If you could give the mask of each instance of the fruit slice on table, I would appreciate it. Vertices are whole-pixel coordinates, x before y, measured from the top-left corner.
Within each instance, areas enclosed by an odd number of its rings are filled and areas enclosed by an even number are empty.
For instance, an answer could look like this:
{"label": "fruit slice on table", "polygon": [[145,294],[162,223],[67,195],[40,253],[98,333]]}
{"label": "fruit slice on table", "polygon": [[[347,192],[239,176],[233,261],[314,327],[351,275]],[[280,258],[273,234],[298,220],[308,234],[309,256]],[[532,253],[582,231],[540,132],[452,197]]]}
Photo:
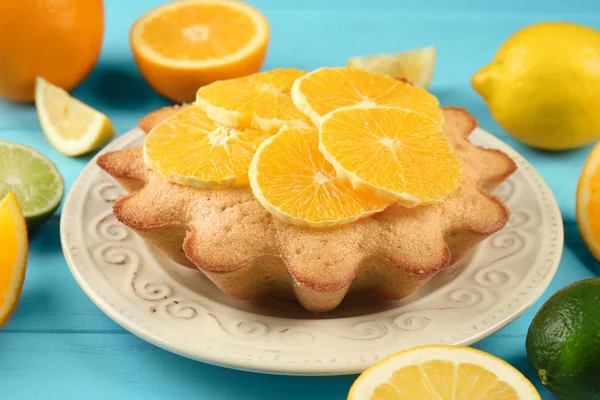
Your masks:
{"label": "fruit slice on table", "polygon": [[589,155],[581,174],[576,193],[576,210],[577,220],[582,237],[585,243],[596,259],[600,260],[600,144],[597,144]]}
{"label": "fruit slice on table", "polygon": [[15,193],[27,222],[28,227],[31,231],[49,218],[60,204],[64,191],[64,184],[61,176],[52,162],[38,152],[23,145],[0,141],[0,199],[11,192]]}
{"label": "fruit slice on table", "polygon": [[387,76],[399,79],[405,79],[415,86],[425,89],[429,88],[433,76],[436,58],[436,50],[434,46],[423,48],[398,52],[394,54],[382,54],[352,57],[349,61],[348,66],[364,70],[373,73]]}
{"label": "fruit slice on table", "polygon": [[381,196],[390,197],[409,207],[419,204],[439,201],[455,190],[461,181],[462,168],[448,139],[442,129],[441,121],[433,119],[422,114],[395,107],[375,106],[377,107],[347,107],[338,109],[325,116],[322,121],[320,131],[320,150],[340,175],[349,178],[355,187],[366,188]]}
{"label": "fruit slice on table", "polygon": [[196,106],[190,106],[164,121],[151,130],[146,138],[144,146],[144,155],[147,166],[168,180],[183,185],[205,188],[232,187],[248,187],[248,167],[257,148],[269,135],[261,131],[253,129],[236,129],[222,126],[209,118],[203,110]]}
{"label": "fruit slice on table", "polygon": [[355,68],[342,67],[340,68],[320,68],[301,77],[295,81],[291,93],[294,104],[318,126],[323,116],[340,107],[359,105],[364,106],[386,105],[407,108],[437,120],[442,119],[442,113],[437,98],[426,91],[390,77],[375,74]]}
{"label": "fruit slice on table", "polygon": [[266,18],[255,8],[242,2],[223,0],[186,0],[169,3],[156,8],[143,16],[133,25],[130,34],[130,42],[136,62],[142,74],[156,91],[174,101],[180,103],[193,101],[197,88],[215,81],[245,76],[259,71],[265,59],[269,37],[269,27]]}
{"label": "fruit slice on table", "polygon": [[283,126],[311,126],[310,122],[291,100],[290,91],[295,80],[306,73],[296,69],[276,69],[241,78],[213,83],[198,90],[196,103],[206,111],[209,116],[222,124],[237,127],[252,127],[274,133]]}
{"label": "fruit slice on table", "polygon": [[7,321],[15,308],[20,295],[24,280],[27,261],[28,243],[27,230],[25,220],[22,214],[16,197],[13,193],[9,193],[0,203],[0,319],[0,328]]}
{"label": "fruit slice on table", "polygon": [[50,142],[57,150],[66,155],[73,156],[81,155],[94,150],[111,140],[114,136],[115,132],[113,125],[105,115],[72,97],[64,90],[53,85],[38,77],[36,81],[36,87],[35,100],[38,116],[42,129]]}
{"label": "fruit slice on table", "polygon": [[314,128],[291,128],[283,127],[279,133],[263,142],[253,159],[249,173],[251,187],[256,198],[267,210],[280,219],[293,224],[318,227],[346,224],[384,209],[392,202],[387,199],[377,197],[367,191],[353,188],[349,182],[338,178],[335,171],[318,150],[318,131]]}
{"label": "fruit slice on table", "polygon": [[533,385],[517,370],[507,363],[485,352],[466,347],[434,345],[416,348],[398,353],[389,357],[369,368],[356,380],[349,393],[348,400],[455,400],[459,399],[470,400],[542,400]]}

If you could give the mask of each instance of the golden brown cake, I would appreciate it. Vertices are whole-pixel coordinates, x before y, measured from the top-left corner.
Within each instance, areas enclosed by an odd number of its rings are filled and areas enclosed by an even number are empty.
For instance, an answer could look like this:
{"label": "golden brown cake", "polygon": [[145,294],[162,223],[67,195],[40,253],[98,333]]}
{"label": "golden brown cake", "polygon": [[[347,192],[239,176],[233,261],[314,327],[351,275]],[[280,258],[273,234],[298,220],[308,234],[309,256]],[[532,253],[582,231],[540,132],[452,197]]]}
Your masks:
{"label": "golden brown cake", "polygon": [[[160,249],[175,261],[185,266],[198,268],[225,293],[240,299],[250,299],[265,295],[295,298],[309,311],[324,312],[336,308],[348,292],[373,292],[386,299],[400,299],[410,294],[438,272],[458,261],[468,250],[504,226],[509,216],[508,209],[489,192],[516,170],[516,165],[508,156],[498,150],[484,149],[471,144],[467,138],[477,124],[475,119],[462,108],[444,108],[445,130],[464,168],[463,179],[457,191],[438,204],[409,208],[393,205],[382,212],[347,225],[326,229],[304,228],[285,223],[274,217],[261,206],[249,189],[226,189],[210,190],[187,187],[167,182],[145,167],[141,148],[123,150],[101,155],[97,164],[120,182],[131,194],[116,201],[113,210],[117,219]],[[153,123],[142,125],[146,130],[161,119],[154,118]]]}

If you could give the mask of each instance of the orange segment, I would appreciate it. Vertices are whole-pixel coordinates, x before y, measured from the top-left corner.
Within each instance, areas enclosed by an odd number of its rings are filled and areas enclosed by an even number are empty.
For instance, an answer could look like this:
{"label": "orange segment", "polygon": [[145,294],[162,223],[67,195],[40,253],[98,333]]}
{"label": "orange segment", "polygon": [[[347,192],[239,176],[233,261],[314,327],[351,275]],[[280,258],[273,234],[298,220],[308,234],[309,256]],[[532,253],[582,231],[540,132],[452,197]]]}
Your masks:
{"label": "orange segment", "polygon": [[267,20],[256,8],[241,2],[228,0],[183,0],[163,5],[151,11],[139,19],[131,29],[130,40],[136,61],[143,75],[158,92],[177,102],[192,102],[198,87],[219,80],[234,78],[254,73],[260,70],[265,58],[269,36],[269,28]]}
{"label": "orange segment", "polygon": [[7,321],[15,308],[24,282],[28,250],[26,225],[15,195],[11,191],[0,203],[0,320],[0,327]]}
{"label": "orange segment", "polygon": [[328,114],[322,121],[320,131],[320,149],[328,161],[333,165],[340,175],[348,177],[356,187],[365,187],[379,195],[393,198],[406,206],[439,201],[455,190],[459,184],[462,176],[462,168],[454,153],[453,149],[442,129],[441,119],[436,120],[421,114],[400,108],[375,106],[376,107],[347,107],[338,109]]}
{"label": "orange segment", "polygon": [[170,117],[152,129],[145,140],[144,155],[146,165],[169,181],[189,186],[205,188],[234,187],[248,187],[248,168],[257,148],[269,135],[261,131],[253,129],[237,129],[225,127],[213,121],[198,106],[191,106]]}
{"label": "orange segment", "polygon": [[377,105],[403,107],[422,114],[436,120],[441,120],[442,114],[437,98],[426,91],[390,77],[375,74],[362,70],[349,67],[339,68],[320,68],[299,78],[294,84],[291,92],[294,104],[318,126],[323,116],[337,108],[356,105],[373,106]]}
{"label": "orange segment", "polygon": [[302,112],[295,107],[290,96],[291,87],[295,80],[306,73],[296,69],[276,69],[245,77],[226,81],[220,81],[198,89],[196,103],[206,111],[209,116],[222,124],[235,127],[252,127],[274,133],[278,131],[283,125],[305,127],[311,125]]}
{"label": "orange segment", "polygon": [[600,144],[597,144],[590,153],[585,164],[581,174],[577,189],[576,198],[576,208],[577,220],[582,237],[588,248],[592,253],[596,259],[600,260]]}
{"label": "orange segment", "polygon": [[366,370],[357,380],[352,387],[348,397],[349,400],[421,400],[425,399],[444,400],[542,400],[533,385],[517,370],[505,362],[487,353],[466,347],[436,345],[420,347],[397,353]]}
{"label": "orange segment", "polygon": [[278,134],[266,140],[259,148],[251,164],[249,174],[251,187],[255,196],[267,210],[284,221],[299,225],[321,227],[345,224],[384,209],[390,204],[390,200],[379,198],[364,190],[355,190],[348,181],[339,180],[334,169],[325,159],[318,149],[318,131],[313,128],[283,128]]}

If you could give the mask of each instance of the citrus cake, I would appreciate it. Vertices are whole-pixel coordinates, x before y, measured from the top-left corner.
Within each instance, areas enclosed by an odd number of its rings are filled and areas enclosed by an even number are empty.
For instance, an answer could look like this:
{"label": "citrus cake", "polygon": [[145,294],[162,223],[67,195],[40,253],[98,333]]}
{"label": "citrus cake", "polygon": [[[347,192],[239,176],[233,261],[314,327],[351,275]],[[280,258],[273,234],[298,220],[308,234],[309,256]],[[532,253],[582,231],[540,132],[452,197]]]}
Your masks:
{"label": "citrus cake", "polygon": [[405,297],[466,254],[473,246],[504,227],[510,211],[490,192],[516,170],[516,164],[501,151],[474,146],[467,138],[478,124],[466,110],[454,107],[441,108],[435,96],[406,82],[349,67],[323,68],[308,72],[292,69],[279,69],[215,83],[199,88],[194,104],[164,108],[144,117],[138,124],[147,134],[144,146],[102,154],[96,162],[131,193],[117,200],[112,208],[116,218],[180,264],[201,270],[222,291],[241,300],[267,295],[295,299],[308,310],[322,313],[336,308],[349,292],[370,292],[391,300]]}

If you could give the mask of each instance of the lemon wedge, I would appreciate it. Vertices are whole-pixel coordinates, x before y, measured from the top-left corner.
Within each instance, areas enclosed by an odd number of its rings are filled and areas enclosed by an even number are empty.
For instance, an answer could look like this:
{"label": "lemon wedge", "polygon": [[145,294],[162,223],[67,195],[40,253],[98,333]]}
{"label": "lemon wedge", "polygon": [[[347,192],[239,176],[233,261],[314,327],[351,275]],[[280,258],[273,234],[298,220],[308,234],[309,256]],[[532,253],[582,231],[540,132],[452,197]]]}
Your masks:
{"label": "lemon wedge", "polygon": [[415,49],[398,52],[394,54],[382,54],[352,57],[349,61],[348,66],[365,70],[372,73],[388,76],[399,79],[405,79],[415,86],[428,90],[433,77],[436,58],[436,51],[435,47],[431,46],[426,48]]}
{"label": "lemon wedge", "polygon": [[103,114],[71,96],[64,90],[51,84],[38,76],[36,80],[35,95],[35,103],[41,127],[51,144],[62,153],[69,156],[78,156],[94,150],[111,140],[115,134],[114,127],[108,118]]}

